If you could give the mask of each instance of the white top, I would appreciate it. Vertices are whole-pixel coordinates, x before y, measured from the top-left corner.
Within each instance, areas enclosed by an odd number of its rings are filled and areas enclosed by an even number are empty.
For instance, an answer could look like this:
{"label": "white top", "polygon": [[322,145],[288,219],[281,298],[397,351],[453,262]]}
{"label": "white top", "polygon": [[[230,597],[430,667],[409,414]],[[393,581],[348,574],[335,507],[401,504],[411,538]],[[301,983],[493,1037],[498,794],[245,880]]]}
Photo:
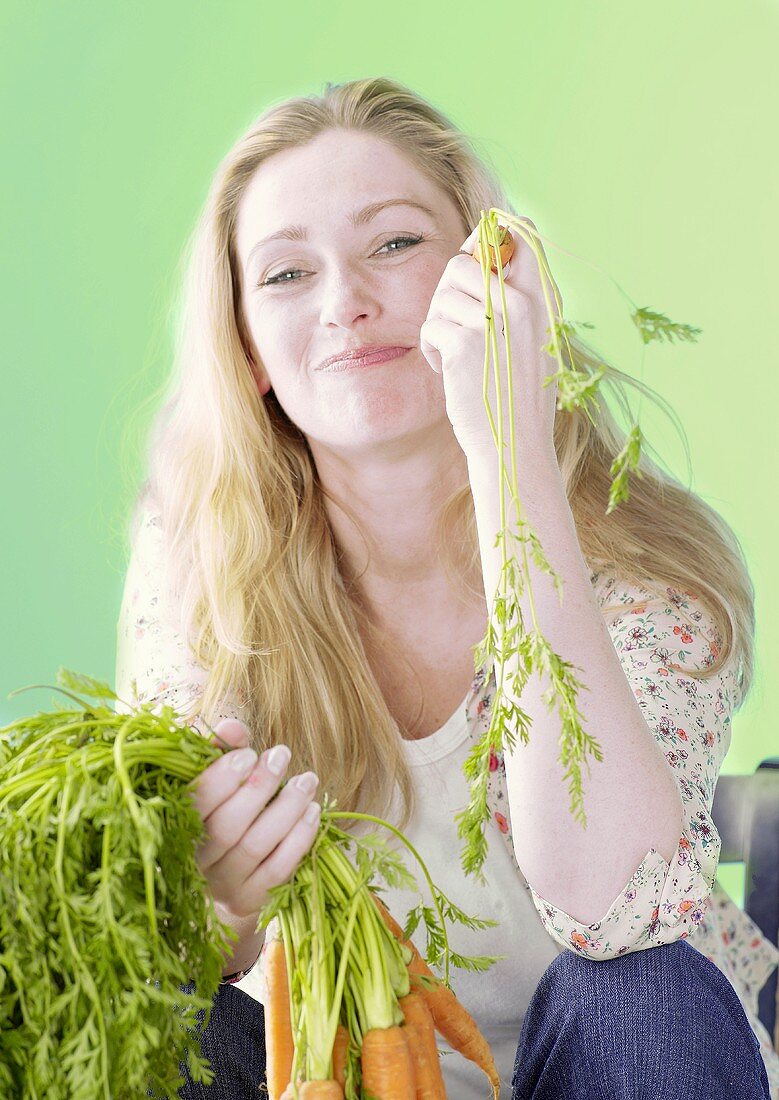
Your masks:
{"label": "white top", "polygon": [[[545,970],[563,948],[548,935],[496,829],[484,829],[489,849],[483,869],[486,887],[464,874],[459,860],[463,842],[458,836],[454,815],[468,806],[469,793],[462,767],[473,742],[467,737],[466,699],[440,730],[420,740],[402,742],[415,779],[420,808],[405,834],[420,852],[437,887],[470,916],[498,920],[497,926],[475,931],[458,924],[447,925],[451,949],[465,955],[506,955],[484,972],[450,967],[450,980],[459,1000],[475,1019],[490,1045],[501,1080],[500,1100],[512,1100],[511,1082],[517,1046],[526,1010]],[[490,1095],[485,1074],[476,1065],[455,1052],[437,1035],[447,1096],[460,1098]],[[382,895],[401,926],[409,910],[419,903],[419,894],[388,888]],[[434,904],[426,881],[410,852],[405,862],[416,876],[426,905]],[[426,945],[426,931],[421,921],[412,938],[424,956]]]}

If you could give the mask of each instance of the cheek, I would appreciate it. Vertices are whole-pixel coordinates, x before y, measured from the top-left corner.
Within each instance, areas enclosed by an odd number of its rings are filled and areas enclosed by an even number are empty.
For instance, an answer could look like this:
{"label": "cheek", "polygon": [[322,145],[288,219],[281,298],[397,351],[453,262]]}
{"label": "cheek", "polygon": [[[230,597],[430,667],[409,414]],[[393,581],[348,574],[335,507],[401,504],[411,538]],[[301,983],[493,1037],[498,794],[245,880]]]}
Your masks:
{"label": "cheek", "polygon": [[419,306],[420,312],[419,323],[423,322],[427,316],[436,293],[446,272],[448,260],[442,260],[430,271],[430,267],[420,278],[418,290]]}
{"label": "cheek", "polygon": [[248,326],[253,347],[274,389],[289,388],[294,375],[293,364],[306,361],[309,340],[305,333],[310,332],[310,325],[305,325],[301,319],[301,312],[280,307],[275,310],[256,311]]}
{"label": "cheek", "polygon": [[412,281],[419,296],[427,299],[427,305],[431,304],[430,300],[440,282],[447,265],[447,260],[441,256],[429,257],[427,263],[419,265],[412,274]]}
{"label": "cheek", "polygon": [[413,316],[417,319],[420,326],[427,316],[435,292],[444,273],[445,263],[431,267],[427,266],[414,272],[411,277],[404,281],[403,288],[403,296],[408,308],[409,304],[413,310]]}

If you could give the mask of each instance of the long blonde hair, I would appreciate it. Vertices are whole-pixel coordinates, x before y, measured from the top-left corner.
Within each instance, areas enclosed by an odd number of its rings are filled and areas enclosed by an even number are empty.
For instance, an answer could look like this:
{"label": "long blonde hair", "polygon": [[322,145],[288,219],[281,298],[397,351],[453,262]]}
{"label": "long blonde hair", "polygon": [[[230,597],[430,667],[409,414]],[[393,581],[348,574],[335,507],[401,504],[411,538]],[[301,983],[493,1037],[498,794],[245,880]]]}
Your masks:
{"label": "long blonde hair", "polygon": [[[408,823],[414,807],[413,786],[398,730],[367,661],[362,641],[373,629],[342,577],[315,465],[306,438],[284,413],[272,390],[262,399],[250,366],[248,336],[240,305],[236,226],[239,203],[250,179],[267,158],[332,129],[367,132],[391,143],[450,196],[460,212],[464,239],[487,208],[514,211],[494,174],[451,120],[409,88],[386,78],[373,78],[326,86],[324,95],[291,99],[265,112],[229,151],[218,169],[188,250],[173,369],[165,399],[153,423],[148,446],[149,474],[136,501],[134,520],[150,505],[159,512],[165,547],[164,586],[194,657],[209,672],[205,687],[184,716],[211,719],[225,697],[234,697],[258,751],[282,740],[291,747],[295,770],[314,769],[341,809],[388,814],[395,783],[401,800],[400,828]],[[554,441],[584,556],[593,570],[601,567],[666,599],[668,586],[699,595],[713,617],[721,644],[715,664],[688,674],[709,677],[731,658],[739,662],[741,702],[752,683],[754,603],[752,584],[735,535],[717,512],[642,455],[642,478],[632,476],[630,498],[606,518],[611,463],[626,437],[601,397],[593,424],[580,413],[557,412]],[[470,486],[466,483],[449,497],[434,522],[442,560],[461,585],[479,566],[479,546]],[[629,417],[626,385],[662,404],[648,387],[605,363],[576,336],[571,345],[578,363],[607,367],[600,389],[610,389]]]}

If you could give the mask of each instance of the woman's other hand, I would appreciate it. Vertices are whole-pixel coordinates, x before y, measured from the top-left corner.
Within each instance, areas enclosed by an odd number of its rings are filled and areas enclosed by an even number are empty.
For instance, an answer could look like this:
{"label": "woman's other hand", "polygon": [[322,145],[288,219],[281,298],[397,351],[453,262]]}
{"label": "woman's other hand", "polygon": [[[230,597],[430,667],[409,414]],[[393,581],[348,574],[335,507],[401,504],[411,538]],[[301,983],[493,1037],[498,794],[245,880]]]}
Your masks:
{"label": "woman's other hand", "polygon": [[[266,904],[271,887],[288,882],[312,846],[318,830],[320,805],[312,800],[319,779],[312,773],[305,774],[314,781],[309,790],[297,785],[302,776],[294,776],[278,791],[289,764],[289,749],[281,744],[265,751],[259,759],[249,745],[248,730],[239,720],[230,718],[219,723],[215,730],[221,738],[235,747],[213,762],[201,773],[193,798],[205,824],[206,838],[197,848],[197,863],[209,883],[214,899],[239,918],[255,914]],[[306,815],[315,806],[313,819]]]}

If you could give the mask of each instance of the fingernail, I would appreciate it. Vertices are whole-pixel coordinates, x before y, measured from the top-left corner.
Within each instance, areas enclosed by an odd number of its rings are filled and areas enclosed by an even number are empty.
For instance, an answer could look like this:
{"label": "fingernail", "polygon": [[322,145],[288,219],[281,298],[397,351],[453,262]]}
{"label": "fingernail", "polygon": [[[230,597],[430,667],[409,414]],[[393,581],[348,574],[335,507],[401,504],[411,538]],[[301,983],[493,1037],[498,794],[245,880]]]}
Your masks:
{"label": "fingernail", "polygon": [[318,782],[318,778],[315,772],[308,772],[296,777],[293,781],[294,785],[306,793],[309,793],[314,790]]}
{"label": "fingernail", "polygon": [[281,775],[288,764],[291,756],[291,750],[285,745],[276,745],[270,751],[267,758],[267,766],[269,771],[276,775]]}
{"label": "fingernail", "polygon": [[[468,246],[474,244],[476,240],[478,233],[478,225],[472,231],[460,247],[460,251],[468,249]],[[468,251],[474,251],[471,247]]]}
{"label": "fingernail", "polygon": [[312,823],[318,819],[321,811],[321,806],[315,802],[308,806],[303,816],[306,823]]}
{"label": "fingernail", "polygon": [[257,760],[257,753],[252,749],[247,747],[239,750],[234,750],[230,752],[230,767],[240,773],[247,772],[254,766]]}

